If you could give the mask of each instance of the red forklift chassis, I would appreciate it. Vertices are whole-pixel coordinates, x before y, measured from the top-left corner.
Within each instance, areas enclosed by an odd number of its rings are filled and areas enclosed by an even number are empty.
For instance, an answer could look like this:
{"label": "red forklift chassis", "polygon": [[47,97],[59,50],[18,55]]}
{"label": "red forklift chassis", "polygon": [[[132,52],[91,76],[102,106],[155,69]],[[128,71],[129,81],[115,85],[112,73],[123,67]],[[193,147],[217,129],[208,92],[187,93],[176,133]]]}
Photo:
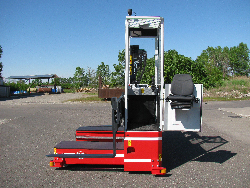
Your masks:
{"label": "red forklift chassis", "polygon": [[[63,141],[55,146],[54,150],[54,154],[62,154],[66,157],[54,157],[54,160],[50,160],[50,167],[62,167],[67,164],[81,164],[104,165],[124,165],[124,171],[151,171],[152,174],[159,175],[163,175],[167,172],[165,168],[161,167],[162,159],[162,131],[128,131],[126,132],[122,131],[118,131],[118,135],[116,137],[116,154],[114,158],[71,158],[70,154],[71,155],[83,154],[82,157],[86,154],[108,154],[112,155],[113,151],[112,138],[112,131],[108,131],[112,126],[96,126],[91,127],[80,127],[76,132],[76,136],[77,140],[82,139],[81,141]],[[85,129],[79,134],[81,129]],[[90,128],[90,131],[86,130]]]}

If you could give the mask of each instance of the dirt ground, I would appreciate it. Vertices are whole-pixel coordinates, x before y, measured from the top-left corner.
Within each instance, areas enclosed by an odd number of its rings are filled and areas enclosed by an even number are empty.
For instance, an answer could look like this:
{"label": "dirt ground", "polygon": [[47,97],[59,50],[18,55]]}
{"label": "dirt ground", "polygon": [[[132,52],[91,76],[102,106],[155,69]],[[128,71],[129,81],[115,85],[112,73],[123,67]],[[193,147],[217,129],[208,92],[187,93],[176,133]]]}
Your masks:
{"label": "dirt ground", "polygon": [[0,157],[0,187],[101,187],[214,187],[250,187],[250,139],[249,135],[250,131],[250,117],[240,115],[239,109],[245,111],[250,105],[250,101],[212,102],[203,103],[203,121],[202,132],[198,133],[168,132],[163,132],[163,164],[167,169],[167,175],[160,177],[156,177],[148,173],[138,172],[139,173],[124,172],[122,168],[105,170],[98,169],[92,170],[83,165],[75,166],[59,169],[49,167],[49,158],[45,156],[53,152],[53,147],[62,140],[75,140],[75,131],[79,126],[98,125],[111,125],[111,107],[110,102],[90,102],[86,103],[66,102],[62,102],[68,99],[83,97],[81,93],[74,94],[38,95],[26,97],[13,97],[9,99],[0,99],[0,148],[1,152]]}

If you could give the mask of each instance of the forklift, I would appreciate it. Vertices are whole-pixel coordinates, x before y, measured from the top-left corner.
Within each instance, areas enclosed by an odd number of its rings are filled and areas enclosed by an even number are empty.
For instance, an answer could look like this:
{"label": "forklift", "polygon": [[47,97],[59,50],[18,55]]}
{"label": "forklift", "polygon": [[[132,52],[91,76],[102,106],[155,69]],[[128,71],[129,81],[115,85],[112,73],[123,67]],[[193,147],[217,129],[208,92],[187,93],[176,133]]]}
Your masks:
{"label": "forklift", "polygon": [[[112,125],[92,126],[79,127],[76,131],[76,141],[62,141],[54,147],[54,153],[46,156],[54,158],[50,162],[51,167],[63,168],[66,165],[74,164],[97,165],[122,165],[125,171],[148,171],[155,175],[165,175],[167,171],[162,165],[162,131],[192,131],[197,132],[201,131],[202,117],[202,104],[203,84],[194,84],[190,75],[186,74],[179,74],[175,75],[171,84],[164,84],[163,70],[164,62],[164,18],[157,16],[132,16],[132,9],[129,9],[125,22],[125,93],[118,98],[116,97],[111,98],[112,116]],[[139,45],[131,45],[130,40],[134,38],[149,38],[154,39],[155,47],[155,74],[152,78],[152,84],[147,84],[141,83],[147,61],[147,51],[139,48]]]}

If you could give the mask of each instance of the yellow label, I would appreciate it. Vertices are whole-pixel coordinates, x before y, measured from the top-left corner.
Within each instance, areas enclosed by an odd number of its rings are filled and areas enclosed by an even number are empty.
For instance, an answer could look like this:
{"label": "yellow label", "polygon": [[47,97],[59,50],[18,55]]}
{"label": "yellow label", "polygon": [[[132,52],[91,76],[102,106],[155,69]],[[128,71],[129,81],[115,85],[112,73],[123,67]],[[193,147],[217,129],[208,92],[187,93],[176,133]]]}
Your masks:
{"label": "yellow label", "polygon": [[161,173],[166,174],[166,169],[165,168],[161,170]]}
{"label": "yellow label", "polygon": [[54,162],[52,161],[50,161],[50,167],[53,167],[54,166]]}
{"label": "yellow label", "polygon": [[159,161],[162,161],[162,154],[159,154]]}
{"label": "yellow label", "polygon": [[56,148],[54,148],[54,154],[56,154]]}
{"label": "yellow label", "polygon": [[144,93],[144,88],[142,88],[141,91],[141,93]]}
{"label": "yellow label", "polygon": [[132,56],[130,56],[130,75],[132,75]]}
{"label": "yellow label", "polygon": [[131,146],[132,145],[132,141],[130,140],[128,140],[128,146]]}

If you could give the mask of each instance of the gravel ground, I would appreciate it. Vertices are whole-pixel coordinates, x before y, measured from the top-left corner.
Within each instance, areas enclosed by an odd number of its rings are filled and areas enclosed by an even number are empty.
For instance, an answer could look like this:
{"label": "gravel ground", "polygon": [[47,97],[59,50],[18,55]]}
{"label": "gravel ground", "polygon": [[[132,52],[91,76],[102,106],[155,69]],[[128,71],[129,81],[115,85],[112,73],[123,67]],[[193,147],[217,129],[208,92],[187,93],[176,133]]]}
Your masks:
{"label": "gravel ground", "polygon": [[[72,99],[74,99],[86,97],[88,96],[81,93],[71,93],[53,94],[41,94],[37,93],[37,94],[26,95],[22,96],[12,96],[9,98],[0,98],[1,106],[2,105],[18,105],[37,104],[53,104],[70,103],[72,102],[67,102],[67,100]],[[2,102],[1,101],[4,101],[4,103]]]}
{"label": "gravel ground", "polygon": [[162,177],[156,177],[147,173],[133,173],[125,172],[121,169],[109,170],[92,170],[86,169],[84,165],[74,166],[70,166],[61,170],[49,167],[49,159],[46,155],[53,152],[53,147],[62,140],[75,140],[75,130],[80,126],[107,124],[111,124],[111,107],[110,102],[102,102],[74,103],[70,102],[62,103],[64,101],[71,98],[80,98],[82,94],[35,95],[30,97],[5,99],[0,99],[0,146],[1,150],[0,163],[1,168],[0,173],[0,187],[98,187],[202,187],[250,187],[250,140],[249,136],[250,128],[250,118],[240,117],[227,111],[220,109],[233,108],[241,108],[250,106],[250,101],[214,102],[203,103],[203,128],[201,133],[163,132],[163,165],[167,168],[168,172],[166,176]]}

